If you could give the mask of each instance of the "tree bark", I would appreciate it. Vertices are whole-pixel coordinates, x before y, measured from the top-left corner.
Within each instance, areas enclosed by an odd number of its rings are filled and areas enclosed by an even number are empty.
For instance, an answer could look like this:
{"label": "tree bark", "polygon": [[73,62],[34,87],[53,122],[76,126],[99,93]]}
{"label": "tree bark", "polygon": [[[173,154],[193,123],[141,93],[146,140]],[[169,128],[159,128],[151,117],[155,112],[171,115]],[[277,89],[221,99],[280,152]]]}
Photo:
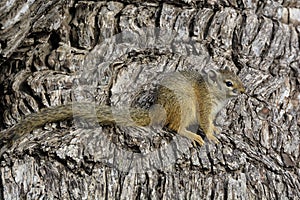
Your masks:
{"label": "tree bark", "polygon": [[137,127],[109,126],[100,126],[96,123],[86,123],[78,119],[48,124],[21,138],[1,156],[0,175],[0,199],[296,199],[300,198],[300,161],[299,157],[300,97],[300,64],[299,60],[300,4],[297,0],[276,1],[216,0],[198,1],[194,0],[168,1],[77,1],[25,1],[18,0],[0,2],[0,62],[1,66],[0,85],[1,94],[0,105],[2,130],[14,125],[24,116],[46,107],[81,101],[88,101],[94,104],[106,104],[118,109],[125,109],[132,105],[147,106],[152,97],[151,91],[157,78],[171,72],[187,69],[202,70],[222,68],[227,65],[238,74],[247,88],[247,94],[231,101],[217,117],[216,123],[222,130],[217,137],[221,142],[216,145],[206,140],[206,145],[194,147],[190,140],[168,131]]}

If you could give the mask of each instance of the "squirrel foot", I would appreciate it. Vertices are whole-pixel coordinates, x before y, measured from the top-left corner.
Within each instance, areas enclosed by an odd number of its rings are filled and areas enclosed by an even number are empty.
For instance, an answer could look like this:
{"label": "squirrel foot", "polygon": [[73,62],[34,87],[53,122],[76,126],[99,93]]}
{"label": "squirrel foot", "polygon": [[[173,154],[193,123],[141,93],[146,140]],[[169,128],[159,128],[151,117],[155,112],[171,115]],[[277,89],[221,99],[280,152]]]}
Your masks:
{"label": "squirrel foot", "polygon": [[212,141],[217,144],[219,143],[219,141],[214,135],[210,134],[206,135],[207,138],[211,141]]}
{"label": "squirrel foot", "polygon": [[203,146],[205,143],[201,136],[196,134],[197,133],[194,133],[185,129],[181,129],[183,130],[178,131],[179,134],[188,138],[192,140],[194,145],[195,146],[196,146],[196,142],[201,146]]}
{"label": "squirrel foot", "polygon": [[212,141],[217,144],[219,143],[219,140],[215,137],[213,133],[215,132],[219,133],[220,132],[219,129],[217,129],[213,124],[209,130],[208,132],[207,130],[206,137],[211,141]]}
{"label": "squirrel foot", "polygon": [[215,126],[213,126],[213,131],[217,134],[221,133],[221,129],[220,129]]}

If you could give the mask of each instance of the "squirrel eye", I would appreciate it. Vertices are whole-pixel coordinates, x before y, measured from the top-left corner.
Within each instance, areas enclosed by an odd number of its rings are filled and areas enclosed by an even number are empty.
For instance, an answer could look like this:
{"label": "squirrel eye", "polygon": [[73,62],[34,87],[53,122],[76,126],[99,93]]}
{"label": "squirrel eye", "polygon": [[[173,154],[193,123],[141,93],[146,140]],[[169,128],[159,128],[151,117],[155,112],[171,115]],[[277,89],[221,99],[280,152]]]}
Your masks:
{"label": "squirrel eye", "polygon": [[226,81],[225,83],[227,87],[232,87],[233,85],[234,84],[230,81]]}

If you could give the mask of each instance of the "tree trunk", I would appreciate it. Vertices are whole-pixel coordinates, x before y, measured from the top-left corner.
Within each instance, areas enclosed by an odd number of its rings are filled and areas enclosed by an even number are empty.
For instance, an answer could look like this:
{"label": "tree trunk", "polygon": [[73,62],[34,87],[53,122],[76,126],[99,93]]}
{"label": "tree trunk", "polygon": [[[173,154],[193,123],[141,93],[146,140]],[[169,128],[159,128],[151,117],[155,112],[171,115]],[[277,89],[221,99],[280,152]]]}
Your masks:
{"label": "tree trunk", "polygon": [[226,65],[237,73],[247,88],[247,94],[231,101],[219,114],[215,122],[222,131],[216,136],[220,141],[219,145],[206,140],[205,146],[193,146],[191,141],[174,133],[164,130],[116,125],[103,126],[77,119],[47,124],[19,139],[1,155],[0,199],[300,199],[300,188],[299,130],[300,123],[300,64],[299,60],[300,4],[297,0],[276,1],[216,0],[197,1],[193,0],[167,1],[92,1],[7,1],[0,2],[0,59],[1,69],[0,84],[1,94],[0,105],[2,130],[14,125],[24,116],[44,108],[74,102],[87,101],[93,104],[107,104],[118,110],[134,105],[147,107],[152,97],[152,88],[158,77],[165,76],[170,72],[187,69],[202,70],[222,68]]}

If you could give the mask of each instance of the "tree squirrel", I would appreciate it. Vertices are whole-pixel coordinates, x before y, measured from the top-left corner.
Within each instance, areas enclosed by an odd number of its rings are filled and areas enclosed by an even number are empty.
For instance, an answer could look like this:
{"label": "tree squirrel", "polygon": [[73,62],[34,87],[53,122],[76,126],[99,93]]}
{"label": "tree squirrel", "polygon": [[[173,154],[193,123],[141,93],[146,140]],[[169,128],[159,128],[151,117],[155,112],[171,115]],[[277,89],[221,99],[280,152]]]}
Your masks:
{"label": "tree squirrel", "polygon": [[155,103],[162,106],[155,106],[151,109],[134,108],[130,108],[131,120],[123,111],[112,112],[112,107],[100,105],[95,108],[91,104],[87,103],[69,104],[46,108],[37,113],[30,114],[13,127],[1,133],[0,138],[0,148],[6,143],[12,144],[15,140],[37,128],[42,126],[50,122],[56,122],[74,118],[75,117],[80,117],[84,119],[95,118],[100,124],[113,123],[130,126],[145,126],[153,124],[160,124],[184,136],[201,145],[205,144],[202,137],[193,132],[189,131],[188,127],[192,125],[198,125],[209,140],[218,141],[212,133],[218,131],[214,126],[213,122],[217,114],[226,104],[230,98],[238,96],[240,93],[244,93],[245,89],[240,79],[232,72],[227,69],[217,71],[213,70],[209,70],[205,75],[195,71],[189,71],[175,72],[164,78],[158,87],[157,96]]}

